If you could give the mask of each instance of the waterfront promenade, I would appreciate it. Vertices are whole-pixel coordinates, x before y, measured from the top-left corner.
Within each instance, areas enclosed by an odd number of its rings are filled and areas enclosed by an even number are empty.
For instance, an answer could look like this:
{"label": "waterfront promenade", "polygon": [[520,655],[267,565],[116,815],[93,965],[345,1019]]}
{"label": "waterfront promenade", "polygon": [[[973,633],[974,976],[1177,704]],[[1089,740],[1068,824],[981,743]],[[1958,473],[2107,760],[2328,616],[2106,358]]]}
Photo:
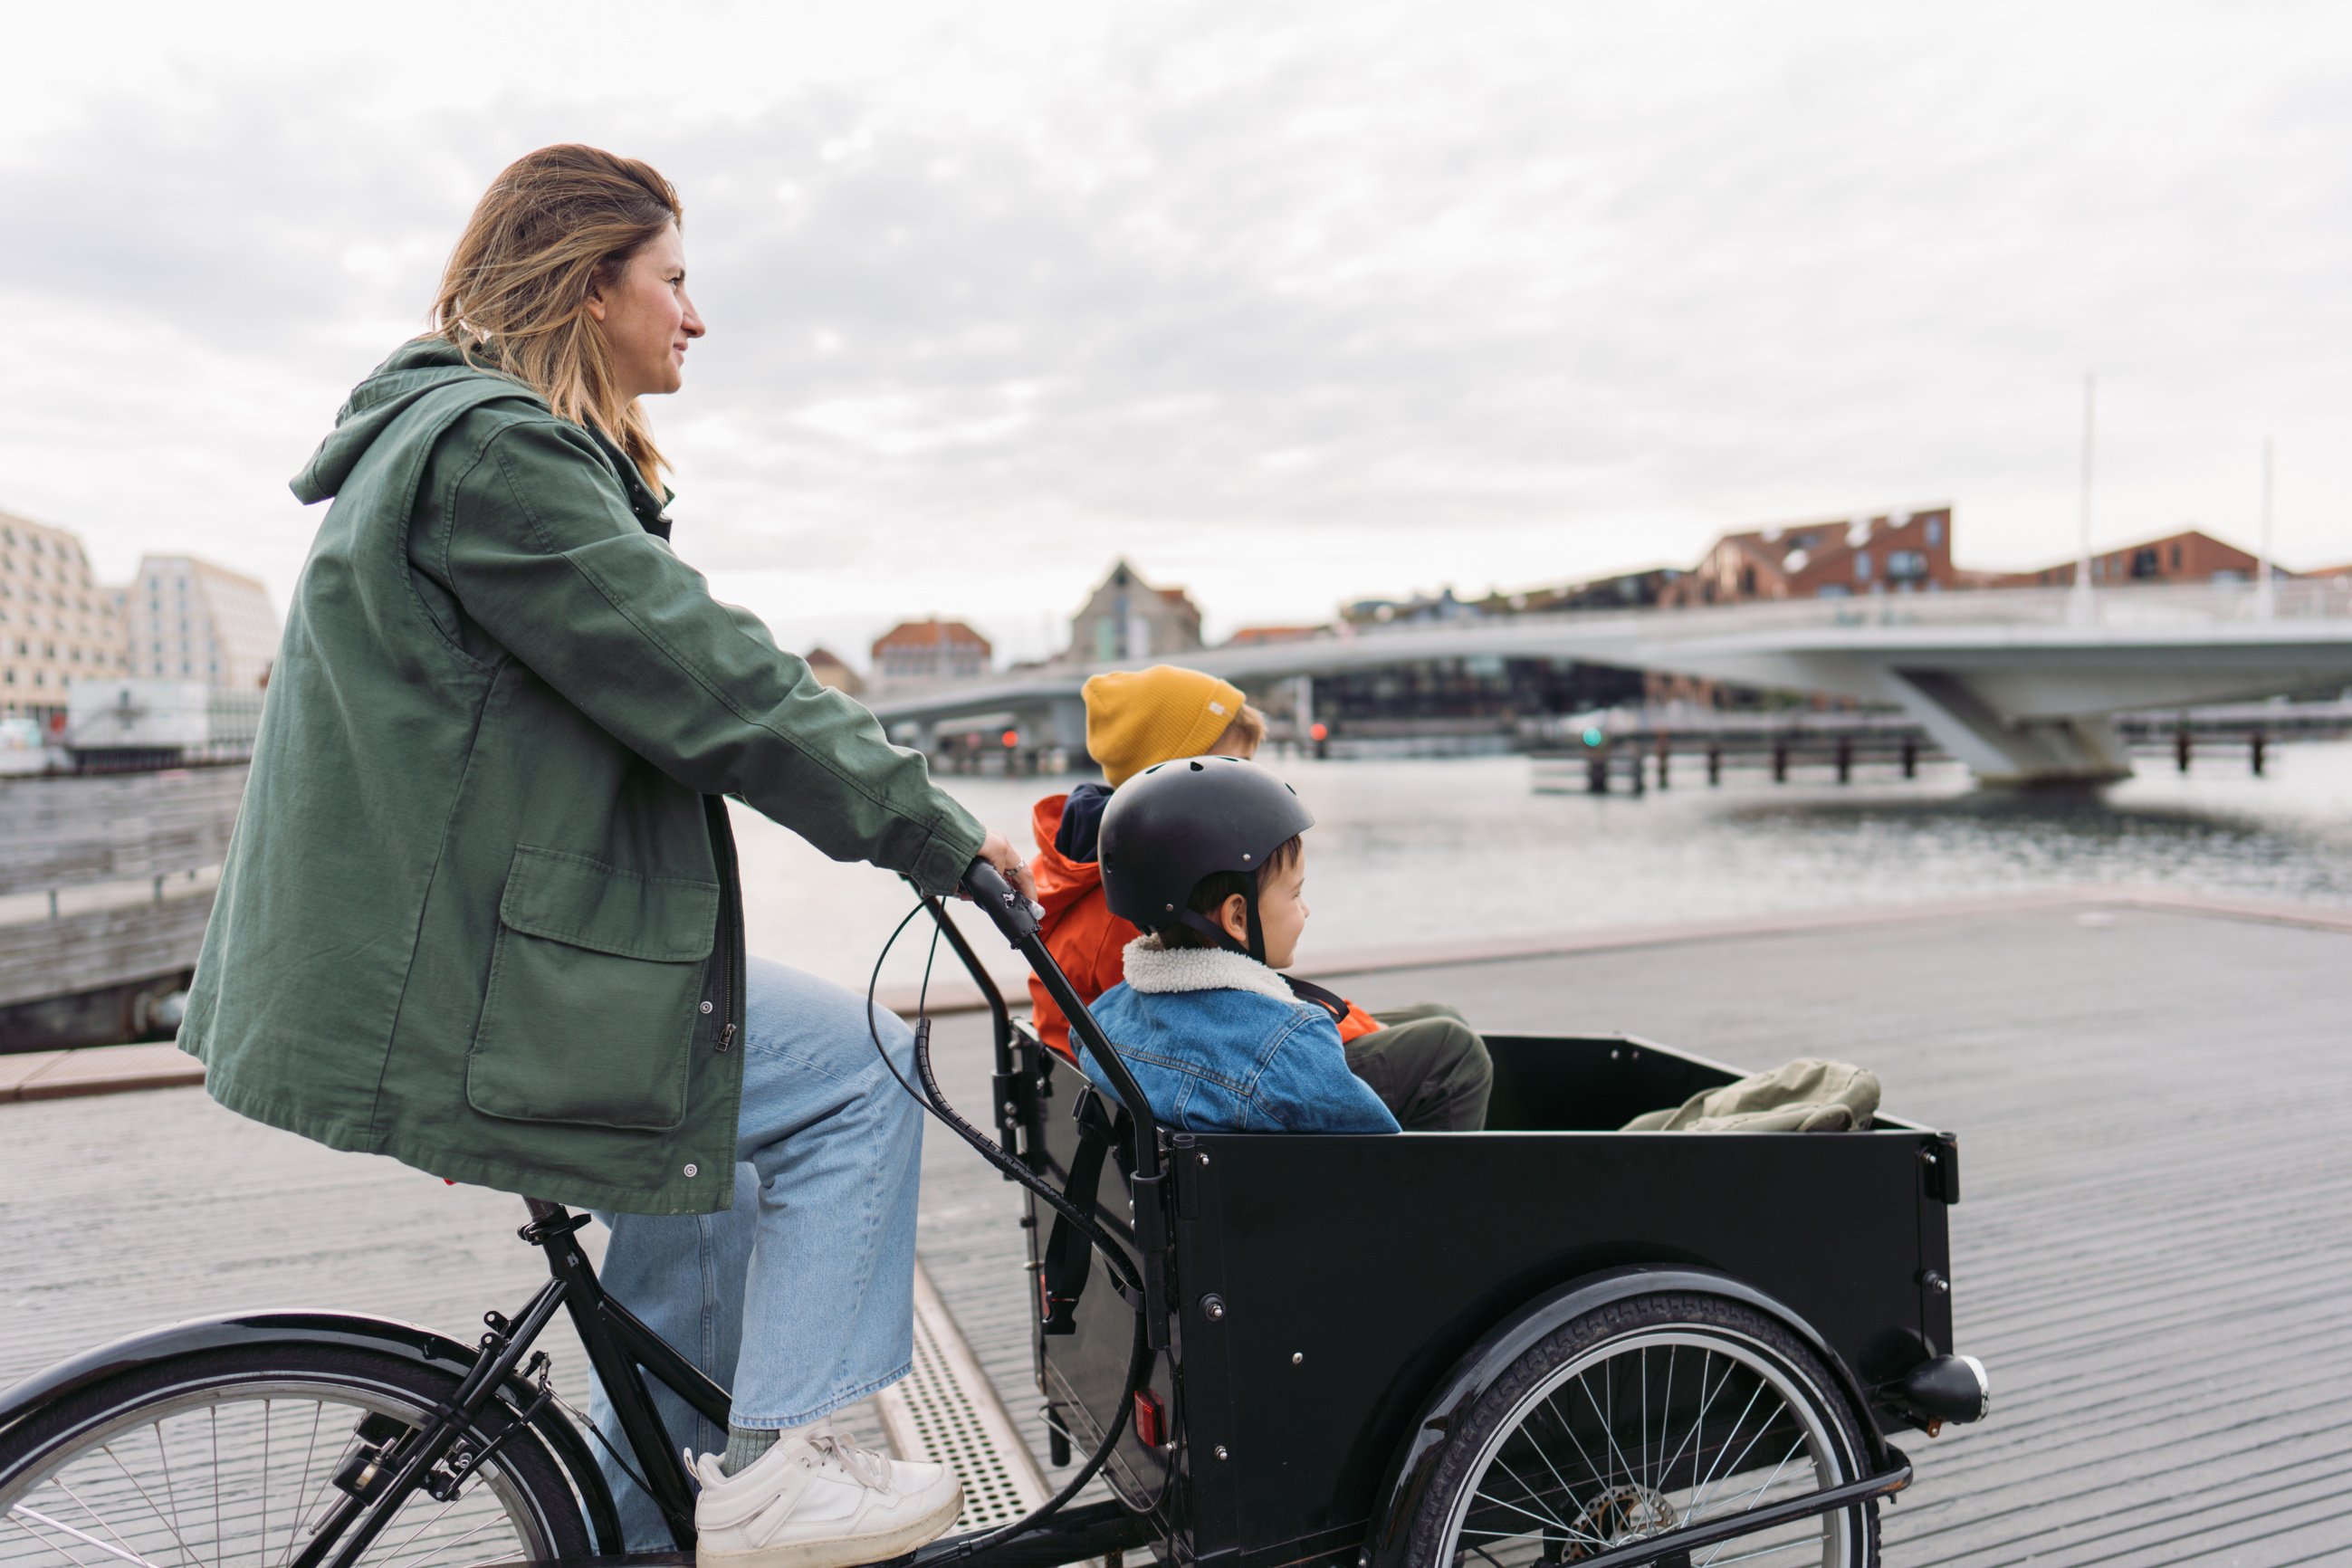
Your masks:
{"label": "waterfront promenade", "polygon": [[[1809,1053],[1860,1060],[1881,1074],[1890,1110],[1960,1133],[1965,1198],[1952,1216],[1959,1347],[1988,1362],[1994,1413],[1983,1426],[1907,1438],[1921,1479],[1885,1517],[1888,1561],[1906,1565],[2294,1564],[2352,1553],[2352,1409],[2341,1397],[2352,1356],[2352,1143],[2342,1131],[2352,1105],[2352,923],[2344,915],[2046,897],[2005,903],[1580,937],[1484,962],[1455,948],[1437,963],[1339,976],[1334,985],[1368,1006],[1442,998],[1496,1031],[1633,1032],[1751,1068]],[[263,1304],[329,1304],[421,1319],[462,1335],[485,1307],[510,1309],[533,1281],[537,1256],[512,1237],[520,1205],[375,1160],[334,1154],[234,1118],[186,1089],[0,1106],[0,1382],[115,1333],[193,1312]],[[1016,1192],[936,1129],[927,1146],[921,1244],[926,1266],[1000,1393],[1036,1443]],[[940,1020],[938,1056],[949,1093],[973,1114],[985,1103],[984,1018],[965,1013]],[[1528,1194],[1528,1205],[1607,1205],[1607,1193]],[[564,1387],[580,1386],[577,1350],[558,1345]]]}

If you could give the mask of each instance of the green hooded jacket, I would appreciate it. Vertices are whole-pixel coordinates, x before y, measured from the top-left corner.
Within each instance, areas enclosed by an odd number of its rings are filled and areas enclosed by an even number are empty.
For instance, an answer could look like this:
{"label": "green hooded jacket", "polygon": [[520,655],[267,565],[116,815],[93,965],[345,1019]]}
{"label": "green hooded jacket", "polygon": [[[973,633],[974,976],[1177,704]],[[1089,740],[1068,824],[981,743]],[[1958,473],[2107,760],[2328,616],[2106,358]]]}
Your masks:
{"label": "green hooded jacket", "polygon": [[583,1205],[646,1213],[708,1213],[730,1203],[741,1079],[744,940],[726,795],[736,795],[840,859],[866,859],[945,892],[977,854],[983,829],[930,783],[920,755],[891,746],[865,708],[822,685],[749,614],[722,605],[670,548],[663,503],[618,450],[511,380],[469,366],[444,342],[405,345],[357,388],[293,489],[305,503],[332,499],[301,576],[272,675],[250,775],[179,1038],[206,1066],[209,1092],[233,1110],[341,1148],[388,1154],[435,1174]]}

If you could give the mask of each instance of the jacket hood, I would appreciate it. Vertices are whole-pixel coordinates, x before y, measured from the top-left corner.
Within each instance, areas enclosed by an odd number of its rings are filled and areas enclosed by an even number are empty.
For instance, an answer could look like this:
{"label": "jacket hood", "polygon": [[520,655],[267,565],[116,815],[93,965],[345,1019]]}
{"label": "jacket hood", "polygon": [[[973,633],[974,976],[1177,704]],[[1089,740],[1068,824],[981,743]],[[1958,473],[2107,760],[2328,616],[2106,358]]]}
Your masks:
{"label": "jacket hood", "polygon": [[[1033,809],[1033,836],[1039,852],[1031,868],[1039,902],[1045,907],[1049,921],[1069,910],[1100,887],[1100,868],[1095,858],[1076,858],[1060,847],[1068,805],[1084,791],[1101,787],[1082,784],[1077,791],[1042,798]],[[1090,852],[1093,847],[1090,840],[1085,847]]]}
{"label": "jacket hood", "polygon": [[[545,400],[527,386],[478,363],[469,363],[457,346],[439,337],[424,337],[406,342],[355,387],[336,416],[336,425],[289,486],[298,499],[307,505],[335,498],[363,458],[420,402],[444,387],[472,382],[504,383],[512,399],[543,416],[552,413]],[[666,489],[656,495],[633,463],[598,430],[587,430],[619,475],[637,515],[649,530],[667,538],[667,521],[661,512],[671,496]]]}
{"label": "jacket hood", "polygon": [[[334,498],[364,456],[411,407],[436,389],[477,378],[495,376],[495,373],[467,363],[457,347],[439,338],[422,338],[406,342],[356,386],[337,414],[335,426],[290,484],[295,496],[306,505]],[[546,408],[545,403],[518,383],[512,395]]]}

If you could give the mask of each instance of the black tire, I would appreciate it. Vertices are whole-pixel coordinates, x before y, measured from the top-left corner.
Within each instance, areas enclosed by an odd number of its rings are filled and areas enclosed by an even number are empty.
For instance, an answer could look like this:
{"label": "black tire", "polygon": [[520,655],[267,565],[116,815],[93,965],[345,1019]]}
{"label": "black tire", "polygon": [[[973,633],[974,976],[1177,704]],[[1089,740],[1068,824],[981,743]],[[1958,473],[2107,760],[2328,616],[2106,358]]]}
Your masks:
{"label": "black tire", "polygon": [[[138,1367],[61,1398],[0,1435],[0,1568],[119,1568],[126,1553],[136,1563],[252,1563],[266,1568],[292,1562],[323,1514],[343,1497],[332,1477],[362,1444],[357,1426],[370,1415],[388,1415],[413,1429],[457,1391],[457,1376],[371,1349],[299,1342],[211,1350]],[[507,1438],[448,1503],[418,1489],[361,1560],[403,1567],[589,1556],[593,1550],[569,1479],[538,1436],[495,1401],[461,1439],[480,1448]]]}
{"label": "black tire", "polygon": [[[1864,1477],[1869,1455],[1857,1414],[1838,1379],[1795,1333],[1758,1311],[1718,1297],[1664,1293],[1633,1299],[1578,1316],[1528,1349],[1478,1401],[1444,1452],[1412,1527],[1408,1560],[1416,1568],[1503,1568],[1576,1562],[1612,1548]],[[1828,1568],[1875,1568],[1879,1530],[1874,1502],[1691,1552],[1690,1568],[1770,1547],[1773,1568],[1817,1562]],[[1750,1479],[1778,1461],[1759,1488]]]}

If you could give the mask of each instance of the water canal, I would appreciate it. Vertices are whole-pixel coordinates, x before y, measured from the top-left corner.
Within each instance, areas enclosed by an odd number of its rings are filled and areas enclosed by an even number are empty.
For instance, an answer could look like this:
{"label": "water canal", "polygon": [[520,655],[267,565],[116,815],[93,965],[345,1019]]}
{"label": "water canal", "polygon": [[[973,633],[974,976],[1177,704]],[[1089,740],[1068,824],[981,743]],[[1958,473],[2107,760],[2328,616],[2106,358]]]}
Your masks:
{"label": "water canal", "polygon": [[[2203,758],[2183,777],[2163,759],[2143,758],[2139,776],[2094,796],[1977,791],[1956,766],[1930,767],[1916,780],[1862,775],[1843,787],[1822,775],[1776,786],[1752,774],[1709,790],[1699,779],[1641,796],[1536,794],[1527,758],[1325,762],[1272,759],[1318,814],[1309,842],[1307,959],[1354,949],[1895,902],[2001,895],[2088,884],[2148,886],[2213,896],[2352,907],[2352,743],[2323,742],[2274,750],[2268,777],[2250,777],[2242,756]],[[900,884],[865,867],[835,865],[782,827],[738,808],[751,950],[859,985],[908,899]],[[955,776],[946,785],[983,820],[1028,848],[1031,803],[1073,780]],[[885,984],[918,979],[921,955],[904,943],[884,970]]]}

